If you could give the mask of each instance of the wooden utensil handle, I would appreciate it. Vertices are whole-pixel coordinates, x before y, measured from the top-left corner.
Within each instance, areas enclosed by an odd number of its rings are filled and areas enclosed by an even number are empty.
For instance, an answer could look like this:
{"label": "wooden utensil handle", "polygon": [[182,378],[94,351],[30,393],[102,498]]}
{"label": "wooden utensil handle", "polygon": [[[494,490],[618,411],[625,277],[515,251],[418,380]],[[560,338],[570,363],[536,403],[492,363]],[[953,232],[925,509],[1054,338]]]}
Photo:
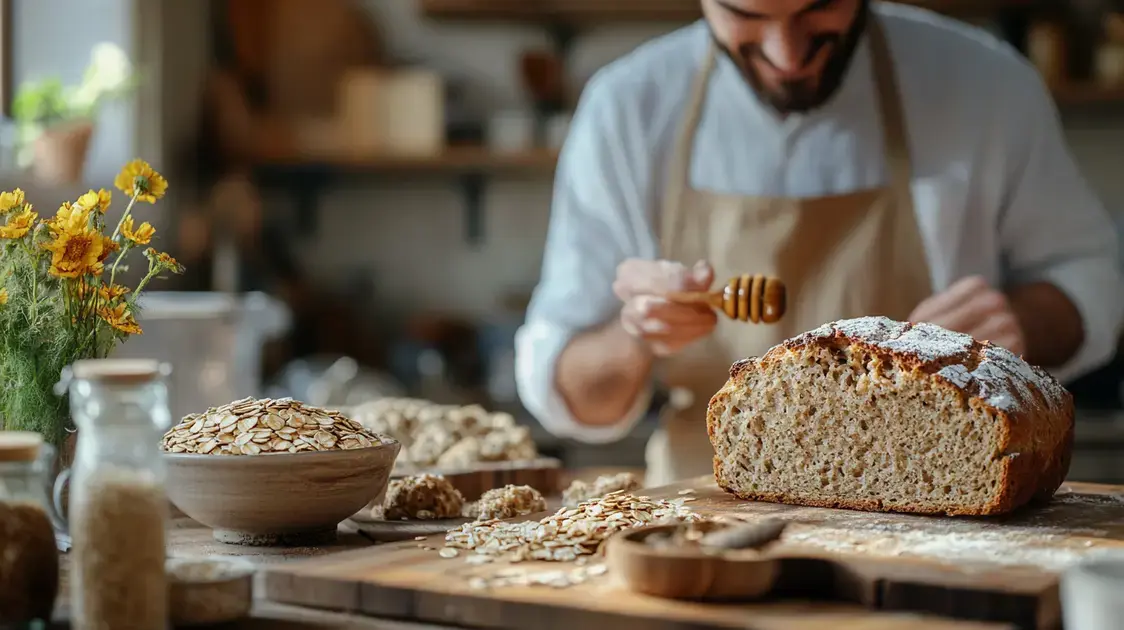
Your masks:
{"label": "wooden utensil handle", "polygon": [[718,292],[672,292],[667,294],[667,299],[677,304],[690,305],[703,305],[718,308],[722,308],[722,294]]}
{"label": "wooden utensil handle", "polygon": [[730,319],[770,324],[779,321],[785,313],[787,297],[785,285],[779,279],[758,274],[754,275],[744,274],[730,279],[722,290],[710,292],[671,292],[666,297],[674,303],[693,305],[707,305],[722,312]]}

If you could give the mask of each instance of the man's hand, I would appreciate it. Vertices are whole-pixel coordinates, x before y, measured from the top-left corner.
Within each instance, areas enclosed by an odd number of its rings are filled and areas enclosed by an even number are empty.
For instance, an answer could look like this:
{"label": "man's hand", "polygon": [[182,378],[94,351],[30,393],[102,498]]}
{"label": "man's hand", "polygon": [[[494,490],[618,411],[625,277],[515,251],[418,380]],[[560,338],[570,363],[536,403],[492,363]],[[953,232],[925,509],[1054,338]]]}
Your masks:
{"label": "man's hand", "polygon": [[986,280],[978,276],[971,276],[959,280],[947,289],[924,300],[909,317],[909,321],[933,323],[952,330],[970,335],[978,340],[986,340],[1005,348],[1020,356],[1026,353],[1026,343],[1025,334],[1008,297],[1003,293],[989,286]]}
{"label": "man's hand", "polygon": [[701,260],[691,268],[676,262],[629,259],[619,265],[613,287],[614,292],[624,303],[620,317],[622,326],[627,333],[644,341],[656,356],[667,356],[675,353],[691,343],[710,334],[717,324],[717,317],[711,308],[701,305],[684,305],[672,303],[664,297],[668,292],[683,291],[707,291],[713,282],[714,272],[710,265]]}

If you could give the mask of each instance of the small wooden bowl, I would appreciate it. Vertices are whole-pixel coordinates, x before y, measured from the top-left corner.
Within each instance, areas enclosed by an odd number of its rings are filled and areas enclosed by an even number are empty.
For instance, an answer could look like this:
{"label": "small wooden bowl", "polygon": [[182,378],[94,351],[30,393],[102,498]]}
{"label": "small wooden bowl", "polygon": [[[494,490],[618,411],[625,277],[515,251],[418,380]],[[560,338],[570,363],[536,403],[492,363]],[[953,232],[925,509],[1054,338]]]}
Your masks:
{"label": "small wooden bowl", "polygon": [[194,454],[164,454],[168,473],[167,492],[172,502],[189,517],[213,529],[213,537],[220,542],[251,545],[309,545],[335,541],[338,525],[371,501],[380,501],[386,490],[393,464],[402,445],[396,442],[351,450],[230,456]]}
{"label": "small wooden bowl", "polygon": [[[687,525],[654,525],[623,531],[613,536],[607,543],[607,562],[611,574],[620,576],[632,591],[665,598],[710,601],[733,601],[759,599],[772,591],[780,578],[781,560],[768,552],[749,549],[711,552],[699,547],[655,547],[643,541],[647,536],[660,533],[671,533]],[[717,523],[697,523],[691,525],[704,531],[713,531],[727,526]]]}
{"label": "small wooden bowl", "polygon": [[243,559],[222,557],[206,557],[202,558],[169,558],[166,563],[169,587],[169,617],[174,626],[206,625],[231,622],[249,616],[253,601],[253,577],[256,569],[253,564]]}

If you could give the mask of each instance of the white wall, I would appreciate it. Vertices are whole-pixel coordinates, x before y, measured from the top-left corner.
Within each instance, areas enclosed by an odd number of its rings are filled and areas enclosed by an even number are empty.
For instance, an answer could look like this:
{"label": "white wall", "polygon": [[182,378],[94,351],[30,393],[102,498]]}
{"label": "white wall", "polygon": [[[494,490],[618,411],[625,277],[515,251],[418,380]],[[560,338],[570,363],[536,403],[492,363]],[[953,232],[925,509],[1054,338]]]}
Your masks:
{"label": "white wall", "polygon": [[[26,80],[57,76],[67,85],[78,84],[89,61],[92,48],[100,42],[111,42],[120,46],[128,55],[133,56],[132,0],[12,0],[12,53],[13,89]],[[113,177],[122,165],[134,156],[134,104],[131,100],[111,104],[104,108],[98,120],[90,149],[87,173],[88,180],[103,186],[111,185]]]}
{"label": "white wall", "polygon": [[[461,194],[453,181],[436,177],[408,183],[368,179],[347,190],[335,190],[321,200],[321,230],[307,242],[306,266],[326,282],[358,267],[370,270],[381,297],[402,307],[421,307],[479,315],[487,315],[503,292],[531,288],[537,280],[550,200],[550,178],[493,180],[486,194],[484,246],[475,248],[465,242]],[[480,111],[526,104],[518,82],[517,60],[522,49],[549,44],[547,39],[534,27],[435,24],[417,16],[414,0],[366,0],[365,5],[380,24],[389,48],[397,56],[427,61],[439,70],[470,81],[474,106]],[[1069,133],[1075,153],[1090,179],[1119,217],[1124,215],[1124,108],[1122,103],[1118,115],[1107,122],[1079,118]],[[666,29],[650,28],[602,28],[586,34],[577,44],[570,64],[579,82],[603,64]]]}

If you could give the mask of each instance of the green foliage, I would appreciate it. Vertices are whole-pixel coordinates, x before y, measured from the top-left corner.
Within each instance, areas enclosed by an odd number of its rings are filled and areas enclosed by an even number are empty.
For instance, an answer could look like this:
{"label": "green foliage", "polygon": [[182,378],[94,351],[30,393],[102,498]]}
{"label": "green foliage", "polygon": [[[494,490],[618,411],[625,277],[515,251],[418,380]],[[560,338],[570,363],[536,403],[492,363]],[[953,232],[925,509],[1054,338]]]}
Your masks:
{"label": "green foliage", "polygon": [[22,86],[13,100],[12,109],[14,119],[20,123],[37,124],[44,127],[82,115],[73,107],[68,98],[63,85],[56,77],[38,81],[28,82]]}

